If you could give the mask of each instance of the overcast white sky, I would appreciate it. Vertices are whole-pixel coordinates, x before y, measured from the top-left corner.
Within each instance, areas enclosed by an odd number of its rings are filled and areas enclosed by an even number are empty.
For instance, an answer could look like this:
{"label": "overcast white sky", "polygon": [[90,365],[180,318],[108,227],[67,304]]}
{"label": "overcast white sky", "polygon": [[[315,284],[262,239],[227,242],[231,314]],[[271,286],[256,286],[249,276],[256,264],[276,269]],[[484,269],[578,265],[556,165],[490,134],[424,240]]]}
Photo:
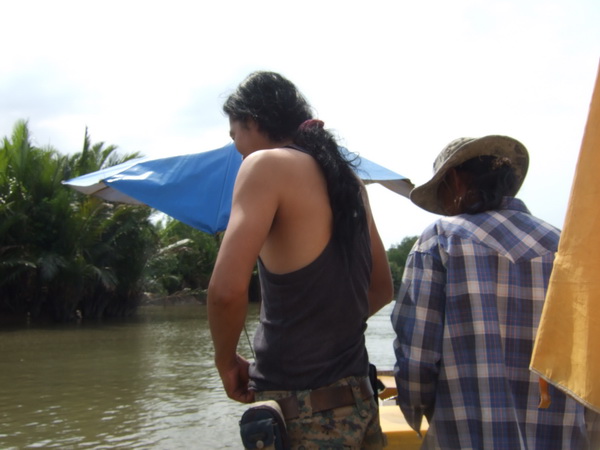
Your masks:
{"label": "overcast white sky", "polygon": [[[117,145],[122,153],[139,151],[147,156],[217,148],[229,142],[228,122],[220,110],[224,99],[249,72],[260,69],[279,71],[298,85],[327,127],[333,129],[344,146],[421,184],[429,179],[433,159],[448,142],[459,137],[506,133],[527,145],[531,158],[529,174],[519,195],[536,215],[562,228],[572,179],[600,60],[600,3],[596,0],[460,0],[404,1],[309,0],[296,2],[262,0],[248,1],[111,1],[20,0],[0,3],[0,136],[9,136],[16,120],[26,119],[38,146],[50,145],[65,154],[81,150],[86,125],[93,141]],[[407,199],[378,186],[369,187],[374,213],[386,247],[399,242],[406,236],[416,235],[436,217],[417,208]]]}

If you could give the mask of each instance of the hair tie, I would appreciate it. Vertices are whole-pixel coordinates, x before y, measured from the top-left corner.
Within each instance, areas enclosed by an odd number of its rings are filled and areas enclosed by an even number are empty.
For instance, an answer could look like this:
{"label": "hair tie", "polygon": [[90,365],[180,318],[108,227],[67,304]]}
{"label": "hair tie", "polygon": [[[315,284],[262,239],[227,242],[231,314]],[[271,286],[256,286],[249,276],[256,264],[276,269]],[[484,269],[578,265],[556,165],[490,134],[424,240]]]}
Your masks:
{"label": "hair tie", "polygon": [[323,128],[324,126],[324,122],[318,119],[308,119],[301,123],[298,128],[300,131],[304,131],[309,130],[313,128]]}

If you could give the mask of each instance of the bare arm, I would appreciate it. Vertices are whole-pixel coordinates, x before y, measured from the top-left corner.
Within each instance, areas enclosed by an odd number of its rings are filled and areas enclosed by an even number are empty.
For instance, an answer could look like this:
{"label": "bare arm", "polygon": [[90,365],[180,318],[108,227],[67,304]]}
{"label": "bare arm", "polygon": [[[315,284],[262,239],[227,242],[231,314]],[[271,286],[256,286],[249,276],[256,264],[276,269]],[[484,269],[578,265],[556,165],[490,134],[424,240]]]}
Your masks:
{"label": "bare arm", "polygon": [[371,211],[366,189],[363,185],[363,199],[365,206],[370,233],[372,258],[373,264],[371,275],[371,282],[369,288],[369,315],[373,315],[392,300],[393,296],[393,282],[386,252],[375,223]]}
{"label": "bare arm", "polygon": [[261,163],[261,158],[251,155],[242,164],[235,184],[230,221],[221,246],[209,285],[208,294],[208,316],[215,352],[215,362],[228,396],[241,402],[253,402],[253,392],[248,390],[248,362],[236,353],[239,339],[246,317],[248,302],[248,288],[251,275],[261,248],[267,236],[278,205],[277,191],[268,178],[269,167]]}

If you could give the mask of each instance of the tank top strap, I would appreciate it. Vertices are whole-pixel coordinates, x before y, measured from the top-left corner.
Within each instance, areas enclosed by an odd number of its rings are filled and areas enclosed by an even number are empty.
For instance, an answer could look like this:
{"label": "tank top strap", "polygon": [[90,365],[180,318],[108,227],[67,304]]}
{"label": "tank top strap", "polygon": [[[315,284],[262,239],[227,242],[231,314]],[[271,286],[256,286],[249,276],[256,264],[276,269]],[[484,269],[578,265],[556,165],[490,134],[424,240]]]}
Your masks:
{"label": "tank top strap", "polygon": [[290,144],[292,145],[287,145],[283,147],[286,148],[290,148],[301,152],[306,154],[310,155],[309,151],[308,151],[302,147],[298,146],[294,144]]}

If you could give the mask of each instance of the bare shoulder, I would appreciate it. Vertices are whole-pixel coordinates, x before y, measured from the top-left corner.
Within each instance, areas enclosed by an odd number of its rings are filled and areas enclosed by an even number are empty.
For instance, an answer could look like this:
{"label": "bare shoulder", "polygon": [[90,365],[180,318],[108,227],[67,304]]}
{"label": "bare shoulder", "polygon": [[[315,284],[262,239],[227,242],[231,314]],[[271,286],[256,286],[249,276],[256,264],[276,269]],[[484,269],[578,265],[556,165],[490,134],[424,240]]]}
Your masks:
{"label": "bare shoulder", "polygon": [[268,175],[271,180],[278,178],[284,179],[289,176],[293,176],[294,173],[302,173],[306,174],[306,170],[310,168],[317,168],[316,162],[312,156],[296,150],[288,148],[273,148],[275,149],[259,150],[254,152],[245,158],[240,169],[240,173],[244,176],[260,177]]}
{"label": "bare shoulder", "polygon": [[258,150],[247,156],[244,160],[244,164],[253,165],[278,164],[287,163],[290,161],[309,161],[314,159],[311,156],[303,152],[289,148],[274,148],[272,149]]}

